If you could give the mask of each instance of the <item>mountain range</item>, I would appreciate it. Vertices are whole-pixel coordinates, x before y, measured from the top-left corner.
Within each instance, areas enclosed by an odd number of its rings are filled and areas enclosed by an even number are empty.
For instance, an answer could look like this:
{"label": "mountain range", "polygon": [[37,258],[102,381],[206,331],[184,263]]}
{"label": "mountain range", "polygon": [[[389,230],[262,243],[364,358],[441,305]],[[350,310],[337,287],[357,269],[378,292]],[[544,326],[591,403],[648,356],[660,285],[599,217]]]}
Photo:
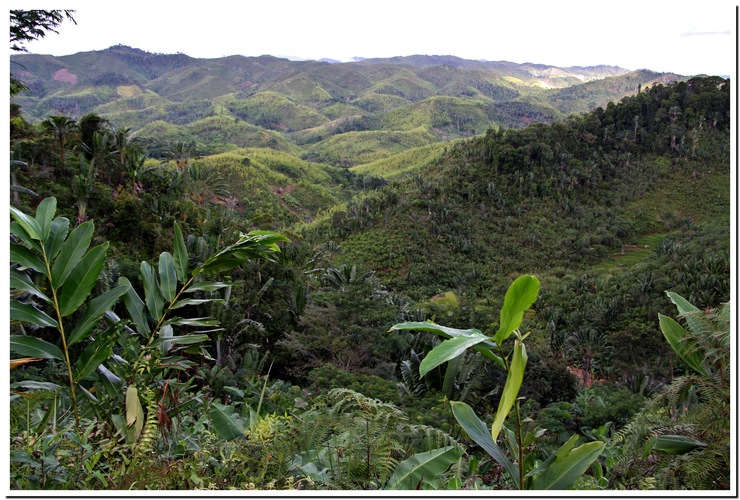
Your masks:
{"label": "mountain range", "polygon": [[352,62],[296,61],[270,56],[248,57],[237,55],[212,59],[198,59],[182,54],[155,54],[119,44],[104,50],[60,56],[25,54],[11,56],[11,71],[29,90],[13,99],[33,122],[57,113],[77,118],[89,113],[99,114],[116,127],[128,127],[149,144],[154,152],[173,142],[194,143],[204,153],[217,153],[244,147],[268,147],[306,159],[347,167],[370,163],[412,149],[484,133],[488,129],[523,127],[533,122],[554,122],[573,112],[585,112],[630,95],[657,82],[666,83],[686,78],[679,75],[646,70],[632,71],[613,66],[573,67],[563,68],[539,64],[468,60],[452,56],[421,55],[356,60]]}

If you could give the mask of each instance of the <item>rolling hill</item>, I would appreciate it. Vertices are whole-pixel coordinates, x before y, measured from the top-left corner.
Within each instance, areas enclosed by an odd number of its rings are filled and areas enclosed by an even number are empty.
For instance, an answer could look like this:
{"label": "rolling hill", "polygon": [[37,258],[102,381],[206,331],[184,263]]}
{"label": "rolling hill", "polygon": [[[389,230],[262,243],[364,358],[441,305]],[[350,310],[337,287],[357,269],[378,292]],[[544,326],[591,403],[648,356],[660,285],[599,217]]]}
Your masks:
{"label": "rolling hill", "polygon": [[56,113],[78,118],[89,113],[99,114],[116,127],[129,127],[149,143],[182,140],[196,143],[202,151],[217,152],[246,147],[271,147],[308,159],[345,167],[374,162],[411,148],[483,134],[489,129],[520,128],[535,122],[552,122],[574,112],[583,112],[619,99],[653,83],[679,80],[681,76],[643,71],[632,72],[613,66],[559,68],[540,64],[519,64],[503,61],[472,61],[450,56],[415,56],[336,63],[321,61],[293,61],[270,56],[250,57],[234,56],[212,59],[196,59],[183,54],[155,54],[121,45],[102,50],[57,57],[30,54],[12,55],[12,71],[30,90],[12,99],[33,122]]}

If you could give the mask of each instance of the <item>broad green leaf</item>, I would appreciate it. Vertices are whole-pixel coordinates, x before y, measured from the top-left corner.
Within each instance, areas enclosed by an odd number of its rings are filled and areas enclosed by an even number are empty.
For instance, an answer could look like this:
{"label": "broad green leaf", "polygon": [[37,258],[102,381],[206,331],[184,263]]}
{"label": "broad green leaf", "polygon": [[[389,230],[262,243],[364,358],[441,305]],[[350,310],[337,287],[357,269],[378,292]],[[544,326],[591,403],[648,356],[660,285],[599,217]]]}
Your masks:
{"label": "broad green leaf", "polygon": [[11,235],[15,236],[22,244],[22,245],[35,251],[39,254],[41,254],[41,242],[32,238],[24,228],[16,222],[11,222],[9,226],[10,231]]}
{"label": "broad green leaf", "polygon": [[489,339],[481,333],[474,333],[467,335],[461,335],[457,337],[445,340],[429,352],[422,361],[419,368],[419,372],[421,377],[425,376],[428,372],[447,361],[456,358],[466,351],[468,347],[471,347]]}
{"label": "broad green leaf", "polygon": [[45,275],[47,274],[47,270],[45,264],[37,255],[27,248],[18,244],[10,243],[10,261],[19,264],[24,267],[32,269]]}
{"label": "broad green leaf", "polygon": [[24,213],[18,209],[10,205],[10,211],[12,216],[15,220],[26,232],[33,240],[42,241],[42,229],[40,223],[35,218]]}
{"label": "broad green leaf", "polygon": [[58,255],[67,237],[69,229],[69,219],[62,217],[58,217],[52,221],[49,236],[44,242],[44,246],[47,258],[47,259],[52,260]]}
{"label": "broad green leaf", "polygon": [[[462,336],[468,336],[476,334],[482,335],[481,331],[475,328],[464,330],[447,327],[439,325],[431,321],[425,321],[423,322],[408,322],[397,324],[392,326],[389,331],[407,330],[412,331],[424,331],[436,334],[446,339],[456,338]],[[493,360],[503,368],[505,368],[504,361],[490,350],[498,347],[488,337],[484,341],[472,346],[474,350]]]}
{"label": "broad green leaf", "polygon": [[161,252],[159,260],[159,278],[160,288],[163,297],[168,304],[175,298],[177,291],[177,278],[174,259],[170,253],[166,252]]}
{"label": "broad green leaf", "polygon": [[221,282],[205,281],[201,281],[196,283],[195,283],[183,291],[183,293],[190,293],[198,291],[213,291],[233,286],[230,284]]}
{"label": "broad green leaf", "polygon": [[205,263],[193,270],[191,274],[194,276],[201,274],[212,274],[227,271],[244,263],[252,259],[268,258],[272,253],[279,252],[278,242],[289,242],[289,239],[279,234],[268,231],[253,231],[245,235],[243,234],[237,242],[225,248],[208,258]]}
{"label": "broad green leaf", "polygon": [[51,382],[31,381],[21,381],[10,384],[11,389],[19,388],[31,390],[41,390],[56,391],[62,388],[58,385]]}
{"label": "broad green leaf", "polygon": [[80,341],[87,335],[107,311],[109,311],[118,300],[122,296],[128,291],[129,287],[124,285],[120,285],[115,288],[110,290],[91,300],[88,305],[84,315],[78,322],[76,326],[67,339],[67,345],[71,346]]}
{"label": "broad green leaf", "polygon": [[33,337],[25,335],[10,335],[10,350],[19,354],[39,358],[64,360],[64,355],[60,348],[55,345],[43,340]]}
{"label": "broad green leaf", "polygon": [[92,373],[105,361],[110,358],[113,353],[113,348],[115,341],[111,335],[99,335],[94,342],[85,347],[75,363],[73,369],[73,377],[75,382],[79,382]]}
{"label": "broad green leaf", "polygon": [[138,389],[133,385],[129,385],[126,392],[126,426],[129,428],[133,428],[133,440],[134,442],[138,440],[141,434],[144,424],[145,417],[141,403],[138,396]]}
{"label": "broad green leaf", "polygon": [[41,241],[43,241],[47,239],[50,233],[52,221],[56,212],[57,202],[56,198],[52,197],[48,197],[41,201],[37,207],[36,215],[36,219],[40,226]]}
{"label": "broad green leaf", "polygon": [[693,348],[692,344],[688,339],[688,333],[681,325],[671,318],[663,315],[659,313],[658,315],[660,328],[664,336],[672,348],[681,359],[690,367],[702,375],[709,376],[707,367],[703,365],[703,357],[702,352]]}
{"label": "broad green leaf", "polygon": [[54,288],[58,289],[62,286],[77,264],[80,259],[84,256],[88,249],[94,232],[94,226],[91,221],[81,224],[72,231],[67,239],[62,246],[52,268],[52,283]]}
{"label": "broad green leaf", "polygon": [[75,312],[84,302],[88,297],[97,282],[101,270],[105,262],[105,256],[110,243],[106,242],[89,250],[73,269],[61,290],[59,298],[60,311],[63,318]]}
{"label": "broad green leaf", "polygon": [[212,425],[216,432],[222,439],[229,440],[235,439],[244,436],[247,430],[247,425],[236,412],[234,408],[229,406],[214,402],[211,406],[209,413],[209,417]]}
{"label": "broad green leaf", "polygon": [[197,344],[209,341],[210,339],[209,335],[199,334],[185,334],[187,335],[173,336],[166,336],[160,337],[154,340],[152,345],[157,345],[163,343],[169,343],[173,345],[190,345]]}
{"label": "broad green leaf", "polygon": [[222,299],[186,299],[178,301],[168,309],[172,310],[191,305],[198,305],[208,303],[222,303],[226,302]]}
{"label": "broad green leaf", "polygon": [[136,327],[139,334],[146,337],[151,333],[151,329],[149,323],[147,314],[145,309],[145,305],[128,279],[124,277],[120,277],[118,281],[119,285],[127,286],[128,290],[123,297],[123,301],[131,319]]}
{"label": "broad green leaf", "polygon": [[504,422],[516,400],[522,383],[527,360],[527,355],[525,346],[521,340],[517,339],[515,345],[511,363],[503,391],[492,427],[492,437],[495,442],[503,426]]}
{"label": "broad green leaf", "polygon": [[42,311],[39,310],[30,304],[22,303],[15,300],[11,300],[10,305],[10,318],[11,322],[27,323],[45,327],[58,328],[58,322]]}
{"label": "broad green leaf", "polygon": [[530,484],[531,489],[542,490],[563,490],[574,484],[598,457],[605,447],[605,443],[598,441],[590,442],[575,448],[574,446],[578,439],[578,435],[574,435],[553,454],[542,466],[528,474],[534,476]]}
{"label": "broad green leaf", "polygon": [[398,464],[393,474],[386,484],[384,490],[417,490],[422,483],[434,480],[448,469],[462,457],[463,449],[458,445],[451,445],[445,447],[434,449],[416,454]]}
{"label": "broad green leaf", "polygon": [[500,314],[500,324],[499,329],[492,340],[499,345],[510,336],[512,332],[519,328],[523,319],[524,311],[528,309],[536,300],[539,292],[540,284],[537,278],[533,276],[525,275],[519,277],[512,283],[507,291]]}
{"label": "broad green leaf", "polygon": [[685,321],[690,331],[699,332],[702,328],[702,324],[700,319],[694,317],[694,313],[699,313],[702,311],[692,304],[682,296],[673,292],[667,291],[666,294],[677,308],[678,311]]}
{"label": "broad green leaf", "polygon": [[153,267],[145,261],[142,261],[140,268],[145,296],[145,303],[150,314],[155,321],[159,321],[162,317],[164,304],[164,299],[161,292],[157,276],[154,271]]}
{"label": "broad green leaf", "polygon": [[174,318],[168,323],[180,326],[194,326],[198,327],[203,326],[209,327],[210,326],[218,326],[219,324],[218,320],[210,317],[205,317],[203,318]]}
{"label": "broad green leaf", "polygon": [[31,294],[43,300],[48,303],[51,303],[51,299],[36,286],[31,280],[29,276],[25,273],[11,267],[9,282],[11,289],[12,289]]}
{"label": "broad green leaf", "polygon": [[687,436],[679,435],[658,435],[651,439],[645,449],[645,457],[653,450],[658,450],[669,454],[678,455],[687,453],[699,448],[706,447],[707,443],[695,439]]}
{"label": "broad green leaf", "polygon": [[514,485],[518,488],[519,482],[519,470],[506,456],[504,452],[496,443],[493,439],[486,423],[480,420],[471,407],[467,403],[453,401],[451,404],[453,414],[458,422],[471,439],[484,449],[491,457],[509,473]]}
{"label": "broad green leaf", "polygon": [[174,263],[177,279],[180,283],[183,283],[187,280],[189,264],[189,258],[188,254],[181,229],[175,221],[174,228],[174,236],[173,240],[174,246],[173,253],[174,251]]}

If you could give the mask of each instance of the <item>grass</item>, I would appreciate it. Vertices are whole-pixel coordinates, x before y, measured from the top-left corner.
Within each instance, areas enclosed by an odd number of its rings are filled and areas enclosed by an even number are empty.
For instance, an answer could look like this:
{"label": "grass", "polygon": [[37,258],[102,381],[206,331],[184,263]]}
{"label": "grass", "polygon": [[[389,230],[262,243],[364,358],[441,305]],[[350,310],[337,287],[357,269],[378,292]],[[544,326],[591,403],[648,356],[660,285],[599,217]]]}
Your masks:
{"label": "grass", "polygon": [[643,262],[648,259],[655,249],[669,233],[651,233],[638,236],[634,245],[626,245],[622,247],[621,251],[613,254],[608,259],[593,266],[594,269],[607,270],[617,267],[630,266]]}

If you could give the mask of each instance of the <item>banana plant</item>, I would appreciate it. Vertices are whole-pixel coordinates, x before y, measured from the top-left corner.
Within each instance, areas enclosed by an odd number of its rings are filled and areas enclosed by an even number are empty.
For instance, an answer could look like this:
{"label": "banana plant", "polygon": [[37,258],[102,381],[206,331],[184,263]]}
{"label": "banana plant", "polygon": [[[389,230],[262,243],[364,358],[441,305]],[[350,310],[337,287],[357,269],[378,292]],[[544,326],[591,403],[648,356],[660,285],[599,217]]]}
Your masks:
{"label": "banana plant", "polygon": [[[582,476],[603,450],[605,443],[596,441],[577,446],[576,434],[542,463],[536,463],[534,452],[524,453],[544,431],[524,434],[521,416],[519,410],[519,391],[521,387],[528,358],[524,341],[528,335],[519,332],[525,313],[537,299],[540,285],[536,277],[525,275],[516,279],[508,288],[500,314],[499,328],[491,337],[476,329],[461,330],[442,326],[432,322],[407,322],[394,325],[391,330],[411,330],[431,332],[445,339],[442,343],[429,352],[419,366],[419,372],[421,377],[443,363],[453,361],[464,354],[467,349],[473,349],[494,361],[506,371],[507,375],[500,402],[491,427],[478,417],[467,403],[456,401],[451,402],[453,414],[468,436],[480,446],[508,473],[508,477],[517,489],[565,489],[572,485]],[[497,441],[502,432],[507,444],[515,457],[513,462]],[[508,355],[503,348],[503,342],[515,336],[513,348]],[[509,430],[504,424],[513,409],[515,429]]]}
{"label": "banana plant", "polygon": [[[105,314],[131,287],[124,283],[96,297],[91,296],[104,262],[109,243],[105,243],[90,248],[95,227],[92,221],[78,225],[70,232],[70,221],[64,217],[56,217],[57,199],[50,197],[41,201],[33,217],[12,206],[10,210],[13,220],[10,224],[11,241],[10,246],[10,286],[11,290],[10,317],[11,324],[24,325],[31,325],[38,334],[53,332],[51,341],[27,333],[11,335],[10,344],[11,351],[26,357],[10,361],[12,366],[33,360],[54,359],[62,361],[66,365],[71,400],[76,421],[79,423],[76,392],[79,382],[95,371],[104,360],[111,356],[115,339],[103,333],[91,338],[90,334]],[[72,347],[83,342],[88,343],[73,360]]]}

